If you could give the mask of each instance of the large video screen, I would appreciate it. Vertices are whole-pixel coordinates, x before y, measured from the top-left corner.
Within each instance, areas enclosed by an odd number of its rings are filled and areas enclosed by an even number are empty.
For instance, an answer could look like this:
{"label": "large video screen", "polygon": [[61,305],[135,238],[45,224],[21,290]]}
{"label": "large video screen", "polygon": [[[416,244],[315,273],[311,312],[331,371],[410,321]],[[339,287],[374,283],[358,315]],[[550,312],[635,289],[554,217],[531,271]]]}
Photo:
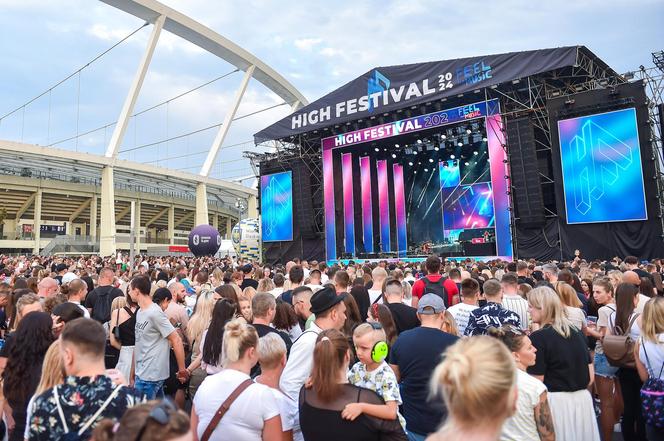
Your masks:
{"label": "large video screen", "polygon": [[293,240],[293,213],[292,190],[292,172],[285,172],[261,176],[261,216],[262,238],[263,242],[288,241]]}
{"label": "large video screen", "polygon": [[646,220],[647,217],[640,149],[635,108],[629,108],[615,111],[562,120],[558,122],[565,205],[568,224]]}

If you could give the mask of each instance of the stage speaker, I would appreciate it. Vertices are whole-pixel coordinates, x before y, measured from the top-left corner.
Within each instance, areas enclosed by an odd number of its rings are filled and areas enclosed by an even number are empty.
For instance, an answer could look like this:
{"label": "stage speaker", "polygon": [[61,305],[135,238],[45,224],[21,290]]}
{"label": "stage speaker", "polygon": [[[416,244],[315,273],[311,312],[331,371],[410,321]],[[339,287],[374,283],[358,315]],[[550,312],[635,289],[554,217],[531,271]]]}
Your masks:
{"label": "stage speaker", "polygon": [[309,168],[302,161],[292,162],[293,180],[293,203],[297,225],[302,239],[317,239],[315,224],[311,180]]}
{"label": "stage speaker", "polygon": [[534,132],[532,121],[527,117],[507,120],[507,145],[512,187],[512,199],[518,224],[527,228],[534,228],[543,226],[545,222],[543,195],[539,172]]}

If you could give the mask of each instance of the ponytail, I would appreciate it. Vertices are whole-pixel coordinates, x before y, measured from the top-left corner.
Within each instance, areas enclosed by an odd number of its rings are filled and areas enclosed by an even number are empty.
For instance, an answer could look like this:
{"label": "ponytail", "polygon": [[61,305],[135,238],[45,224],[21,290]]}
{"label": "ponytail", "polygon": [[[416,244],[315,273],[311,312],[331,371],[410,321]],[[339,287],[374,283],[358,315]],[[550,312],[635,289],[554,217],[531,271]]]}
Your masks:
{"label": "ponytail", "polygon": [[249,325],[243,320],[239,319],[235,319],[226,324],[224,330],[222,360],[222,366],[226,367],[230,363],[238,362],[245,354],[249,348],[257,348],[258,342],[258,336],[257,332],[253,326]]}
{"label": "ponytail", "polygon": [[324,330],[319,335],[314,349],[313,360],[313,367],[311,377],[313,388],[316,392],[319,399],[323,402],[330,402],[337,396],[340,387],[339,380],[339,373],[345,366],[346,362],[346,358],[349,348],[348,342],[345,336],[339,331],[335,329]]}

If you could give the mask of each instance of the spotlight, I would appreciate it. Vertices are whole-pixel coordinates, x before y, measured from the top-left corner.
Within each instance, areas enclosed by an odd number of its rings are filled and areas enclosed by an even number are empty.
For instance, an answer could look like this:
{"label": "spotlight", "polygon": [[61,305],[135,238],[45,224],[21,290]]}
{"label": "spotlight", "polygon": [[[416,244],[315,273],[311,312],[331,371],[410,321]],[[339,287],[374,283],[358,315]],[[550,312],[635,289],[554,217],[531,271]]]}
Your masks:
{"label": "spotlight", "polygon": [[387,152],[387,148],[384,148],[383,151],[386,152]]}
{"label": "spotlight", "polygon": [[473,133],[472,132],[472,130],[470,129],[466,129],[466,133],[469,134]]}
{"label": "spotlight", "polygon": [[417,174],[417,170],[416,170],[412,172],[414,173],[412,174]]}
{"label": "spotlight", "polygon": [[395,159],[396,159],[397,155],[396,154],[392,154],[392,158]]}
{"label": "spotlight", "polygon": [[478,155],[478,151],[474,151],[473,153],[474,155]]}
{"label": "spotlight", "polygon": [[373,150],[375,150],[375,152],[379,152],[381,150],[377,147]]}
{"label": "spotlight", "polygon": [[445,140],[447,137],[445,134],[441,134],[441,139]]}
{"label": "spotlight", "polygon": [[455,155],[453,154],[451,155],[450,156],[451,159],[455,159]]}
{"label": "spotlight", "polygon": [[488,139],[486,136],[482,138],[483,143],[484,142],[487,142],[488,140]]}
{"label": "spotlight", "polygon": [[413,151],[413,155],[417,155],[418,152],[415,150]]}
{"label": "spotlight", "polygon": [[437,147],[434,147],[435,152],[436,151],[439,151],[440,150],[439,147],[435,146]]}
{"label": "spotlight", "polygon": [[409,166],[413,166],[413,162],[409,162],[408,164]]}
{"label": "spotlight", "polygon": [[431,157],[429,160],[430,163],[433,163],[434,161],[433,157],[432,159]]}
{"label": "spotlight", "polygon": [[464,146],[463,145],[463,142],[460,141],[456,144],[460,147]]}
{"label": "spotlight", "polygon": [[465,166],[469,166],[470,165],[469,162],[465,162],[465,164],[464,162]]}
{"label": "spotlight", "polygon": [[424,168],[424,171],[427,172],[429,171],[428,168]]}
{"label": "spotlight", "polygon": [[395,147],[398,148],[399,148],[399,144],[395,144]]}
{"label": "spotlight", "polygon": [[421,165],[422,164],[421,161],[417,161],[419,162],[416,164]]}
{"label": "spotlight", "polygon": [[417,139],[417,143],[420,144],[422,143],[422,140],[421,139]]}

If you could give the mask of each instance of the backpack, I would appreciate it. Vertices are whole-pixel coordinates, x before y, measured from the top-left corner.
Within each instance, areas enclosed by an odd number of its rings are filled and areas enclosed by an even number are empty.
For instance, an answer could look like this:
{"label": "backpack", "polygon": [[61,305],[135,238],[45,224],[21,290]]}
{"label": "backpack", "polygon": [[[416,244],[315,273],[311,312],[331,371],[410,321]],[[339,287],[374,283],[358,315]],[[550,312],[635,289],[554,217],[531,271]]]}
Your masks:
{"label": "backpack", "polygon": [[602,341],[602,346],[606,357],[610,365],[616,367],[622,367],[635,369],[636,365],[635,362],[634,351],[635,341],[629,336],[629,332],[639,315],[638,313],[633,315],[630,321],[626,331],[624,331],[618,326],[613,326],[613,333],[605,335]]}
{"label": "backpack", "polygon": [[433,282],[428,279],[428,275],[422,278],[425,285],[422,295],[431,293],[437,295],[443,299],[445,307],[448,308],[448,298],[444,284],[443,284],[445,280],[442,276],[438,282]]}
{"label": "backpack", "polygon": [[110,321],[111,317],[111,307],[112,301],[111,294],[116,288],[109,285],[108,288],[102,291],[102,288],[107,288],[105,287],[97,288],[97,297],[93,306],[92,311],[91,318],[92,318],[103,324]]}
{"label": "backpack", "polygon": [[664,380],[660,379],[661,375],[664,370],[664,363],[660,369],[659,375],[655,376],[654,372],[650,363],[643,341],[641,341],[641,347],[643,348],[646,359],[646,366],[648,374],[648,378],[644,383],[640,391],[641,403],[641,411],[646,423],[660,430],[664,429]]}

